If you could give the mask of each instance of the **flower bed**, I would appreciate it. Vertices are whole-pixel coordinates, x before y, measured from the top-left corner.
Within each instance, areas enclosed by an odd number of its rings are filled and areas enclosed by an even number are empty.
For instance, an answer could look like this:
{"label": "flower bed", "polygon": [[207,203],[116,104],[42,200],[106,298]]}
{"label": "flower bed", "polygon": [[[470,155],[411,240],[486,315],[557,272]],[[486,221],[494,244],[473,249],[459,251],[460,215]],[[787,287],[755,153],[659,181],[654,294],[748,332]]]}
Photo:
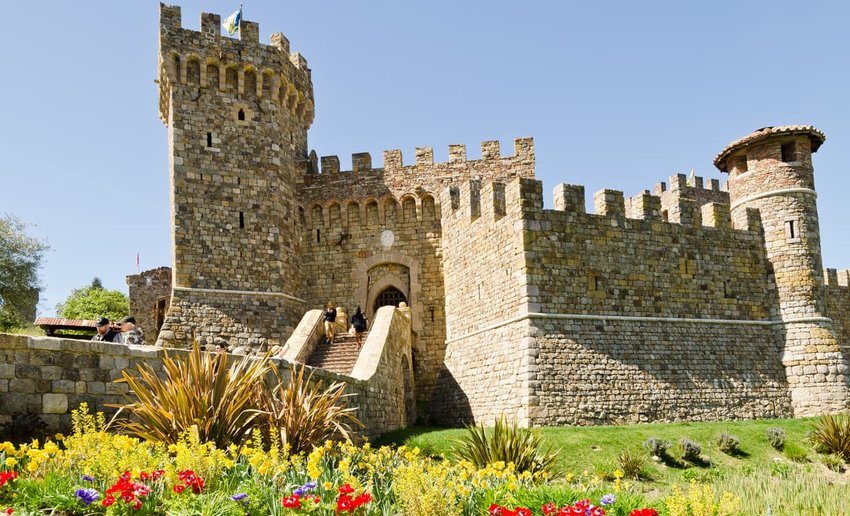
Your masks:
{"label": "flower bed", "polygon": [[[90,415],[84,405],[73,414],[74,434],[41,443],[35,441],[25,445],[0,444],[0,464],[6,467],[0,475],[0,508],[19,514],[51,510],[61,514],[184,514],[251,515],[270,514],[486,514],[490,506],[490,514],[532,514],[528,509],[516,508],[516,496],[551,482],[544,473],[517,472],[512,464],[496,463],[477,469],[466,461],[454,462],[422,456],[418,449],[361,446],[345,443],[327,442],[306,454],[291,454],[272,438],[270,443],[258,430],[245,446],[220,449],[211,443],[200,442],[196,428],[185,433],[176,445],[167,446],[105,431],[103,417]],[[613,495],[599,501],[592,514],[629,514],[635,502],[634,497],[620,504]],[[534,509],[536,514],[579,514],[553,504]],[[590,501],[574,503],[572,511],[591,507]]]}

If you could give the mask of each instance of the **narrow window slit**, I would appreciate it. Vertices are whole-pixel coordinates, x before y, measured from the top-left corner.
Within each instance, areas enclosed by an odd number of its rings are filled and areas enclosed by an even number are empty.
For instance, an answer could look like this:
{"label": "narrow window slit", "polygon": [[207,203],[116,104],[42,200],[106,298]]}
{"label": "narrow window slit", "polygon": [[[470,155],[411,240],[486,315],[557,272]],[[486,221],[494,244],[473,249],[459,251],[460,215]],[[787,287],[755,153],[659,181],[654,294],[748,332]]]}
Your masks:
{"label": "narrow window slit", "polygon": [[206,139],[207,143],[207,147],[212,147],[213,145],[212,138],[212,134],[211,132],[207,132]]}
{"label": "narrow window slit", "polygon": [[240,229],[244,229],[245,225],[244,220],[244,212],[239,211],[239,225]]}

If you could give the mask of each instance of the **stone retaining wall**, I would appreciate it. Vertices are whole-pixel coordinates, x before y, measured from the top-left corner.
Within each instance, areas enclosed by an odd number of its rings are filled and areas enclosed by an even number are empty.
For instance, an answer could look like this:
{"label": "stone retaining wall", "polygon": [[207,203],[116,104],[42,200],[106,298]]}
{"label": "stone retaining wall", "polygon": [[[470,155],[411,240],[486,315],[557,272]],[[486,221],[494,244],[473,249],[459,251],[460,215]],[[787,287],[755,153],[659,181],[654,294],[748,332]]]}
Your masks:
{"label": "stone retaining wall", "polygon": [[[0,334],[0,423],[9,421],[13,415],[29,412],[40,416],[50,431],[67,431],[70,426],[70,412],[83,402],[87,402],[91,411],[103,411],[108,417],[116,411],[105,405],[113,403],[123,403],[129,390],[126,384],[112,382],[122,376],[121,372],[135,370],[138,364],[144,363],[161,372],[165,350],[148,346],[130,347],[120,344],[54,338]],[[368,438],[404,425],[405,415],[404,396],[398,394],[404,392],[403,371],[409,371],[397,357],[409,356],[410,337],[405,340],[396,336],[388,340],[389,344],[379,358],[380,367],[368,378],[355,378],[338,375],[319,369],[314,369],[313,378],[327,382],[338,381],[345,383],[347,392],[355,395],[349,402],[358,407],[357,416],[366,426],[361,433]],[[275,360],[283,379],[289,378],[289,361]],[[170,349],[169,354],[186,354],[185,350]],[[394,321],[393,328],[405,325]]]}

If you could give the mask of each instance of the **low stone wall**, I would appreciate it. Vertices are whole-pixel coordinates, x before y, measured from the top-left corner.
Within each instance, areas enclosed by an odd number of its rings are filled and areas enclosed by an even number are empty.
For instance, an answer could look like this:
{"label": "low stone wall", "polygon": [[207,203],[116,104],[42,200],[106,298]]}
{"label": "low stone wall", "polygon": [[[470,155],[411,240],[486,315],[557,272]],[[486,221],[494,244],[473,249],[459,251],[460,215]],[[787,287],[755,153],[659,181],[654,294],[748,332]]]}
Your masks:
{"label": "low stone wall", "polygon": [[[109,418],[115,411],[106,404],[124,403],[129,390],[126,384],[112,382],[122,377],[123,370],[135,370],[140,363],[148,364],[157,371],[162,371],[162,359],[166,350],[149,346],[130,347],[120,344],[42,337],[0,334],[0,423],[9,421],[13,415],[29,412],[40,416],[50,431],[67,431],[70,426],[70,412],[83,402],[87,403],[91,411],[103,411]],[[376,343],[382,333],[386,343],[379,352],[377,362],[373,354],[355,366],[356,378],[343,376],[319,369],[314,370],[312,378],[326,382],[339,381],[346,384],[347,392],[354,394],[349,403],[358,407],[357,416],[367,426],[360,432],[368,438],[405,425],[405,386],[412,388],[412,375],[405,381],[404,374],[410,372],[410,321],[399,311],[388,307],[388,323],[384,330],[369,336]],[[289,377],[289,362],[277,358],[276,363],[284,380]],[[168,354],[186,354],[187,350],[169,349]],[[377,346],[367,339],[364,352]],[[375,368],[371,375],[364,374],[374,362]]]}
{"label": "low stone wall", "polygon": [[782,349],[775,344],[774,329],[771,325],[639,320],[580,320],[534,318],[533,323],[538,335],[531,344],[534,348],[538,407],[532,410],[533,425],[574,425],[674,421],[691,421],[791,417],[792,411],[785,371],[781,359]]}
{"label": "low stone wall", "polygon": [[91,410],[112,414],[116,410],[106,407],[106,403],[120,403],[128,390],[127,384],[112,382],[121,377],[121,371],[133,369],[142,361],[157,369],[161,368],[162,351],[149,347],[130,347],[120,344],[54,338],[0,334],[0,421],[8,421],[12,415],[29,412],[40,415],[50,430],[65,431],[70,425],[70,412],[83,402],[87,402]]}

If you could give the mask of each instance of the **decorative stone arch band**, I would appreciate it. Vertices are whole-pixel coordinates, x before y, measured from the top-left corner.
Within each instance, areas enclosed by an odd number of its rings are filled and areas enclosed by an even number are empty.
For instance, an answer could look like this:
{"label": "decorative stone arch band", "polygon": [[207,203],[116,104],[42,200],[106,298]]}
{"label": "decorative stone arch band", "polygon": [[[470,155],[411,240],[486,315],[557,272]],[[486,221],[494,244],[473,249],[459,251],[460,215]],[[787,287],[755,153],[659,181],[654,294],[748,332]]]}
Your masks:
{"label": "decorative stone arch band", "polygon": [[750,196],[739,200],[733,204],[731,206],[730,210],[733,210],[743,204],[760,199],[774,196],[796,194],[808,194],[817,197],[817,192],[814,190],[806,188],[793,188],[789,189],[784,189],[765,192]]}
{"label": "decorative stone arch band", "polygon": [[[382,252],[364,260],[358,264],[354,271],[353,283],[356,287],[353,298],[368,312],[369,303],[373,302],[380,290],[390,285],[400,289],[405,296],[411,309],[412,327],[415,332],[422,333],[423,308],[418,298],[421,290],[420,275],[420,268],[418,260],[404,254],[396,252]],[[392,283],[389,277],[386,285],[383,281],[375,286],[384,285],[374,289],[375,292],[370,292],[368,284],[368,271],[381,264],[397,264],[407,267],[409,274],[409,290],[401,282],[400,277],[397,284]]]}

